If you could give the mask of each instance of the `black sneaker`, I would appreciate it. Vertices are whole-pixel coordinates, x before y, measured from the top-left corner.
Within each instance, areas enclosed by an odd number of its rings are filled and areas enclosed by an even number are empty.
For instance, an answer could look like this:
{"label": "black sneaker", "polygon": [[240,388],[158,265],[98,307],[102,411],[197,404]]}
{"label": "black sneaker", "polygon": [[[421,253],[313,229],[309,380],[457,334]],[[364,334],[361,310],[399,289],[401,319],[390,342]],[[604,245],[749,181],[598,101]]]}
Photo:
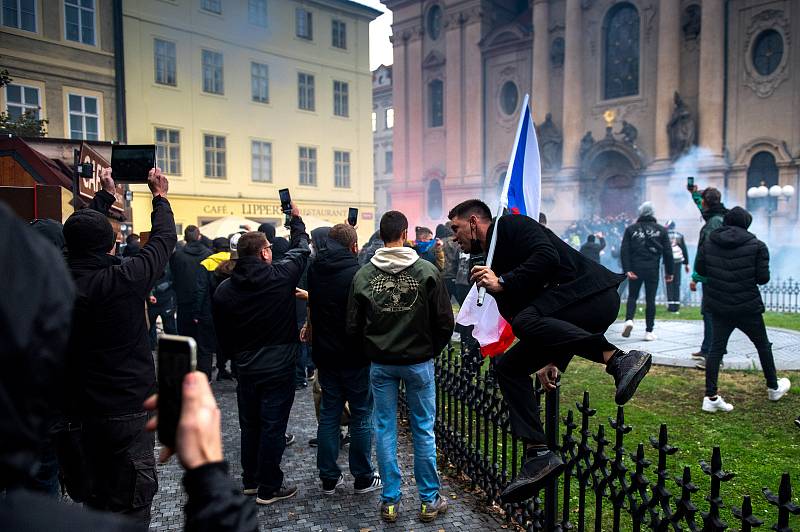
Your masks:
{"label": "black sneaker", "polygon": [[503,504],[519,503],[531,498],[550,479],[560,474],[564,467],[563,461],[557,454],[547,449],[545,453],[526,459],[518,475],[503,491],[500,498]]}
{"label": "black sneaker", "polygon": [[800,416],[797,418],[796,418],[794,422],[797,427],[800,428]]}
{"label": "black sneaker", "polygon": [[322,479],[322,490],[323,494],[328,495],[333,495],[335,492],[337,487],[344,485],[344,479],[342,474],[336,479]]}
{"label": "black sneaker", "polygon": [[703,360],[705,359],[707,355],[701,351],[699,351],[691,354],[691,359]]}
{"label": "black sneaker", "polygon": [[308,445],[311,447],[318,447],[318,438],[314,437],[316,438],[313,438],[308,441]]}
{"label": "black sneaker", "polygon": [[302,381],[296,385],[296,391],[298,391],[303,390],[303,389],[308,387],[308,382],[306,381]]}
{"label": "black sneaker", "polygon": [[358,494],[362,494],[378,490],[383,487],[381,479],[377,474],[374,474],[370,477],[356,478],[354,484],[354,493]]}
{"label": "black sneaker", "polygon": [[626,353],[618,350],[607,366],[606,371],[614,377],[616,387],[615,402],[619,405],[624,405],[634,394],[639,384],[643,378],[649,371],[652,361],[652,354],[643,351],[633,350]]}
{"label": "black sneaker", "polygon": [[[707,361],[708,360],[704,359],[701,361],[696,363],[695,366],[696,369],[705,370],[707,365]],[[720,361],[720,365],[719,368],[720,370],[724,368],[724,362]]]}
{"label": "black sneaker", "polygon": [[392,523],[396,521],[399,515],[400,506],[400,502],[398,501],[396,502],[382,502],[380,511],[381,513],[381,518],[386,522]]}
{"label": "black sneaker", "polygon": [[296,439],[296,437],[292,434],[285,434],[285,446],[289,446],[295,443]]}
{"label": "black sneaker", "polygon": [[429,522],[434,520],[438,515],[446,513],[448,508],[448,501],[439,495],[438,494],[436,500],[432,502],[422,502],[420,508],[419,517],[422,522]]}
{"label": "black sneaker", "polygon": [[225,369],[223,369],[218,371],[216,379],[218,381],[229,380],[233,380],[233,378],[230,372]]}
{"label": "black sneaker", "polygon": [[244,486],[242,490],[242,494],[246,496],[250,496],[257,495],[258,493],[258,488],[257,486],[247,487],[249,486]]}
{"label": "black sneaker", "polygon": [[278,489],[268,493],[259,488],[259,493],[256,498],[256,504],[269,505],[281,500],[290,498],[296,495],[298,490],[296,486],[289,486],[283,485]]}
{"label": "black sneaker", "polygon": [[306,375],[307,379],[309,382],[313,382],[316,376],[315,371],[313,368],[307,368],[306,371]]}

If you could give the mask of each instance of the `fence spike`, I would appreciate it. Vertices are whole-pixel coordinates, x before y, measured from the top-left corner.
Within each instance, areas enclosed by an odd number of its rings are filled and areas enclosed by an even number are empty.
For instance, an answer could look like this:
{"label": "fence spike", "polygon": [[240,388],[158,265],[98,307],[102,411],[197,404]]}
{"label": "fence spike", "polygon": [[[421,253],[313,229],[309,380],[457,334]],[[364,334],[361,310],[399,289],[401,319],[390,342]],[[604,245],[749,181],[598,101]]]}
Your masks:
{"label": "fence spike", "polygon": [[732,508],[732,515],[742,522],[741,532],[750,532],[752,528],[760,527],[765,522],[752,515],[752,507],[750,495],[745,495],[743,498],[742,508]]}
{"label": "fence spike", "polygon": [[792,502],[791,484],[789,472],[783,472],[778,493],[776,496],[771,490],[765,487],[762,490],[765,497],[770,504],[778,508],[778,522],[771,528],[777,532],[792,532],[789,523],[790,514],[796,515],[800,515],[800,507]]}

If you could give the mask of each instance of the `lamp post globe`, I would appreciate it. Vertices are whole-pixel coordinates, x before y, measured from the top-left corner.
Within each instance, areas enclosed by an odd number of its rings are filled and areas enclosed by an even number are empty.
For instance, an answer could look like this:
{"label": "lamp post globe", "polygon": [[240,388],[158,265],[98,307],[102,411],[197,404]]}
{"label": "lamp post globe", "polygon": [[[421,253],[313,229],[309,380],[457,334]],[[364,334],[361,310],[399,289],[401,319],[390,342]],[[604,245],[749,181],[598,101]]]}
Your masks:
{"label": "lamp post globe", "polygon": [[792,197],[794,195],[795,191],[794,187],[791,185],[786,185],[782,187],[782,195],[788,198]]}

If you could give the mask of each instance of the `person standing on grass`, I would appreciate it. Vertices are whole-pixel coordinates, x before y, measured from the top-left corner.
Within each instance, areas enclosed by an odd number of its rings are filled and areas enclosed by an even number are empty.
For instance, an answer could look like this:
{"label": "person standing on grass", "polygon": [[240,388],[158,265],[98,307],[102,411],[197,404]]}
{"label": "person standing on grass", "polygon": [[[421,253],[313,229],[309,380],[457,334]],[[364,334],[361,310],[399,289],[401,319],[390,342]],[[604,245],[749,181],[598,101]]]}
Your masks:
{"label": "person standing on grass", "polygon": [[364,352],[371,361],[370,378],[374,409],[374,423],[378,464],[383,483],[381,517],[389,523],[397,520],[401,495],[401,473],[398,465],[397,432],[398,393],[400,382],[404,383],[408,402],[409,418],[414,444],[414,474],[421,502],[419,518],[428,523],[447,510],[447,500],[440,495],[440,480],[437,472],[434,424],[436,415],[436,396],[433,359],[447,344],[453,332],[454,322],[449,296],[437,267],[420,257],[414,249],[404,246],[408,232],[408,220],[400,211],[388,211],[380,220],[380,235],[386,246],[377,250],[371,261],[355,274],[348,301],[346,328],[348,334],[362,338]]}
{"label": "person standing on grass", "polygon": [[718,394],[717,383],[720,363],[726,351],[729,338],[734,329],[741,329],[756,347],[766,381],[768,400],[777,401],[789,391],[791,384],[788,378],[777,378],[771,346],[763,319],[764,306],[758,286],[770,281],[768,246],[747,230],[752,221],[752,216],[742,207],[734,207],[724,216],[723,226],[711,233],[698,250],[694,270],[704,278],[704,293],[705,311],[711,314],[713,328],[711,348],[706,362],[706,391],[701,410],[708,412],[728,412],[735,408]]}

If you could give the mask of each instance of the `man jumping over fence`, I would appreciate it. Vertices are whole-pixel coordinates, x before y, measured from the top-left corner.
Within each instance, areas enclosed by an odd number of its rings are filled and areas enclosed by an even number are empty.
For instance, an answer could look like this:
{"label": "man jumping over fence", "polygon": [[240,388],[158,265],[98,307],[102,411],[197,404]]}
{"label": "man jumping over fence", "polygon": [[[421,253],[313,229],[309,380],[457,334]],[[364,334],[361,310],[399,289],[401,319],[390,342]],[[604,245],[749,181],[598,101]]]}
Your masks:
{"label": "man jumping over fence", "polygon": [[606,366],[606,372],[613,376],[616,386],[615,401],[622,406],[631,398],[651,365],[651,354],[640,351],[623,352],[607,341],[604,334],[617,317],[620,301],[617,288],[625,276],[613,273],[570,247],[551,231],[526,215],[504,215],[493,221],[488,206],[480,200],[468,200],[454,207],[449,213],[455,240],[464,252],[478,254],[487,249],[494,230],[499,230],[492,267],[474,266],[471,279],[493,295],[502,316],[508,322],[519,341],[497,360],[496,369],[500,388],[508,406],[512,433],[526,442],[522,467],[516,479],[502,492],[503,503],[521,502],[533,496],[547,481],[560,473],[564,465],[560,457],[547,447],[544,431],[536,410],[531,374],[536,372],[545,390],[555,390],[558,376],[575,354]]}

